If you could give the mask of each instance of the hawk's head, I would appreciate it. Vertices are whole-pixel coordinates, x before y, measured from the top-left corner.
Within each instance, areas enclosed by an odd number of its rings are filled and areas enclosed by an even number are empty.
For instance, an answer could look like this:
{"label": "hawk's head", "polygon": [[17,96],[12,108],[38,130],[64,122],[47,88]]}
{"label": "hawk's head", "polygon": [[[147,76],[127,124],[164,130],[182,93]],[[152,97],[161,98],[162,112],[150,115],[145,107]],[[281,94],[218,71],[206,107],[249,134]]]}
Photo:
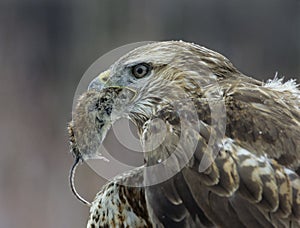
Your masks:
{"label": "hawk's head", "polygon": [[[195,95],[205,97],[209,92],[218,93],[222,93],[220,86],[224,81],[233,79],[241,75],[227,58],[218,53],[197,45],[180,41],[168,41],[162,42],[152,43],[138,48],[130,52],[121,58],[111,66],[108,70],[101,74],[90,83],[89,90],[94,90],[99,91],[105,87],[115,86],[122,87],[126,87],[136,92],[136,98],[127,106],[130,111],[131,119],[138,125],[148,119],[161,105],[188,98]],[[138,113],[138,115],[133,114]]]}

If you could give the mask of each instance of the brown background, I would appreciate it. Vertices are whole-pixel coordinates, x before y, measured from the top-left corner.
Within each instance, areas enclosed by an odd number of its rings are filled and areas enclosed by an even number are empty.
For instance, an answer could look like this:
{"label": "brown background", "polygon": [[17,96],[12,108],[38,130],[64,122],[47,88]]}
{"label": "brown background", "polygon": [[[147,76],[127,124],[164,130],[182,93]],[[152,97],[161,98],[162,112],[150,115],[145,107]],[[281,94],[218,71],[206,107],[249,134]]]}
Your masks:
{"label": "brown background", "polygon": [[[276,71],[288,78],[300,78],[300,0],[239,1],[235,0],[226,1],[164,0],[145,1],[133,0],[128,1],[90,0],[86,1],[76,0],[72,1],[52,0],[0,0],[0,7],[0,175],[0,227],[84,227],[89,210],[77,201],[70,192],[68,184],[68,171],[73,159],[68,152],[66,125],[71,116],[73,96],[81,76],[91,63],[109,50],[128,43],[146,40],[159,40],[182,39],[200,44],[223,53],[243,72],[262,80],[273,77]],[[83,196],[91,199],[104,181],[86,166],[81,166],[76,179]]]}

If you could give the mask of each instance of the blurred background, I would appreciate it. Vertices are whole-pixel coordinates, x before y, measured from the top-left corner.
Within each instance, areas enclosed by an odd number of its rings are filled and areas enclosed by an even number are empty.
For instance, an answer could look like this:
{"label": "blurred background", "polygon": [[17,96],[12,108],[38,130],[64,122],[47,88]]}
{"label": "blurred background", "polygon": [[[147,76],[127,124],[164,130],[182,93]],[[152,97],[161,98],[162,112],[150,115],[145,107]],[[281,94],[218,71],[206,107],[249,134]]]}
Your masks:
{"label": "blurred background", "polygon": [[[213,0],[207,1],[183,0],[147,1],[131,0],[127,1],[91,0],[86,1],[74,0],[0,0],[0,177],[0,227],[85,227],[89,210],[75,199],[70,191],[68,183],[68,173],[73,160],[69,151],[66,127],[71,115],[73,98],[77,85],[86,69],[99,57],[112,49],[128,43],[147,40],[182,40],[194,42],[224,54],[244,73],[261,80],[274,77],[276,72],[286,78],[300,78],[300,0],[240,1],[236,0],[222,1]],[[78,169],[76,180],[79,190],[87,199],[92,199],[104,180],[99,177],[85,164]]]}

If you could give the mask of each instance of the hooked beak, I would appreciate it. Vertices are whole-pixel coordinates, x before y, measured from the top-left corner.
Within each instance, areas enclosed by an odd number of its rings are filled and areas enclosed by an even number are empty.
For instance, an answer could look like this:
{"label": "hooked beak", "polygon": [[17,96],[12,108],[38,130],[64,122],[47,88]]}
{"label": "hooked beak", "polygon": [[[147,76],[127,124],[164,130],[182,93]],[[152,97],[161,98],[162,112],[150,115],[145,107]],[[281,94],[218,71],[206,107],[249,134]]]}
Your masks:
{"label": "hooked beak", "polygon": [[88,90],[94,90],[99,91],[103,89],[110,76],[110,70],[107,70],[99,74],[96,78],[92,80],[88,87]]}

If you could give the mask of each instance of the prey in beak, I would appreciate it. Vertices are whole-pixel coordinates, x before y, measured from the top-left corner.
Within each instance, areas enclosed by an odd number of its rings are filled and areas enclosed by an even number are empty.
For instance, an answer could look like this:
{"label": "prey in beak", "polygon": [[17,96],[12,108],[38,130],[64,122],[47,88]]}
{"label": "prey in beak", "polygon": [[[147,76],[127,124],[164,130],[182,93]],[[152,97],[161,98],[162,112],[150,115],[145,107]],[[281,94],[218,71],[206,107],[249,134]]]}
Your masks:
{"label": "prey in beak", "polygon": [[78,165],[82,162],[88,159],[105,159],[101,154],[99,149],[107,134],[114,122],[126,115],[126,105],[134,98],[137,93],[133,90],[128,88],[118,87],[107,87],[99,91],[94,89],[92,89],[84,93],[79,99],[72,116],[72,119],[68,125],[68,130],[71,154],[72,153],[75,159],[74,163],[71,168],[69,179],[71,189],[76,198],[84,204],[90,206],[90,202],[81,197],[76,190],[74,182],[75,171]]}
{"label": "prey in beak", "polygon": [[75,159],[73,164],[70,170],[69,178],[69,182],[72,193],[74,194],[76,198],[84,204],[88,206],[92,205],[91,204],[91,203],[86,200],[82,197],[80,195],[77,191],[74,182],[76,169],[80,162],[83,162],[81,155],[77,147],[76,148],[76,143],[72,126],[72,122],[70,122],[68,126],[69,139],[71,148],[71,151]]}

